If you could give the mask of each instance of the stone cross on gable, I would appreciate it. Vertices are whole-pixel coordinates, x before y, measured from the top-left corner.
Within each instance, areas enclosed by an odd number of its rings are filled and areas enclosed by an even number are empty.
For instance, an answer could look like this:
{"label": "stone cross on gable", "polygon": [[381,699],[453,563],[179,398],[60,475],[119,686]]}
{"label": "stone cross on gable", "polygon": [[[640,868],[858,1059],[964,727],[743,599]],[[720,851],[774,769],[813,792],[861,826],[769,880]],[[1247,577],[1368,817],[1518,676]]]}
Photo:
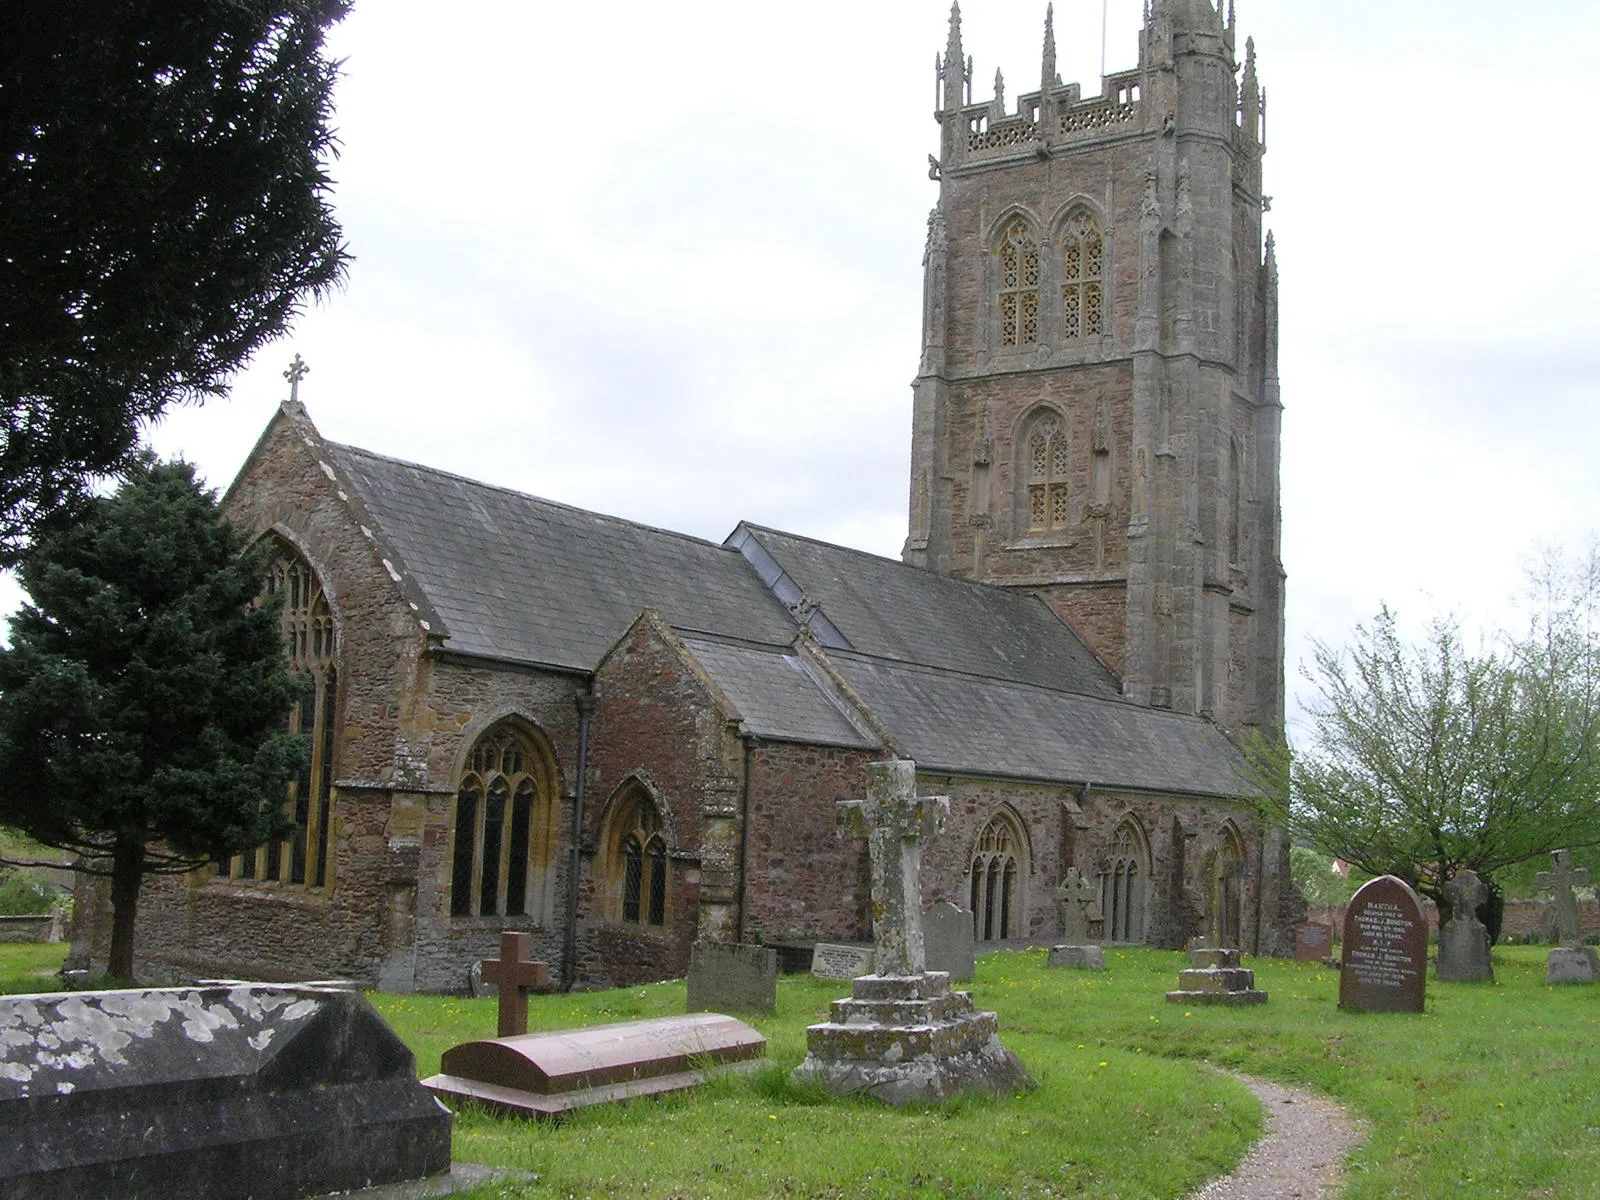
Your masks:
{"label": "stone cross on gable", "polygon": [[298,384],[309,372],[309,367],[297,352],[289,367],[283,374],[285,379],[289,381],[291,386],[290,403],[298,401]]}
{"label": "stone cross on gable", "polygon": [[1477,911],[1487,898],[1488,888],[1475,873],[1469,869],[1462,869],[1455,874],[1443,889],[1452,910],[1452,920],[1472,922],[1477,920]]}
{"label": "stone cross on gable", "polygon": [[866,799],[839,801],[839,822],[848,832],[868,838],[871,873],[871,897],[876,954],[875,973],[880,976],[908,976],[924,974],[926,962],[921,919],[920,868],[922,839],[940,831],[949,797],[915,795],[916,770],[914,761],[896,759],[866,764],[867,790]]}
{"label": "stone cross on gable", "polygon": [[531,937],[528,933],[503,931],[501,935],[501,954],[499,959],[484,960],[481,964],[483,981],[498,984],[499,991],[498,1037],[503,1038],[527,1034],[528,991],[547,986],[549,975],[548,962],[530,960]]}
{"label": "stone cross on gable", "polygon": [[1080,868],[1068,868],[1062,886],[1057,889],[1055,896],[1060,914],[1061,937],[1065,944],[1082,945],[1090,941],[1089,922],[1100,919],[1097,890],[1084,878]]}
{"label": "stone cross on gable", "polygon": [[1576,897],[1572,890],[1574,886],[1586,886],[1589,882],[1589,871],[1583,868],[1572,869],[1570,851],[1562,850],[1551,853],[1553,870],[1536,874],[1536,887],[1552,892],[1560,944],[1564,947],[1579,947],[1582,943],[1581,927]]}

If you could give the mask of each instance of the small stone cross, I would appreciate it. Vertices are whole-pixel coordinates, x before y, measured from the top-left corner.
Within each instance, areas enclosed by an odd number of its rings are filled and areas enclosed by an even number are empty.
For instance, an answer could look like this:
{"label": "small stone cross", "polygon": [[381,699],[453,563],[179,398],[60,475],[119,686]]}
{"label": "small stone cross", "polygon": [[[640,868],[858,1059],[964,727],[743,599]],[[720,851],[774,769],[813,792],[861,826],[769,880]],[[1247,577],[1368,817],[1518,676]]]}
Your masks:
{"label": "small stone cross", "polygon": [[851,833],[868,837],[871,874],[871,901],[876,954],[875,973],[880,976],[907,976],[924,974],[926,961],[921,919],[920,868],[922,839],[939,831],[949,803],[948,796],[915,796],[916,770],[914,761],[897,759],[866,764],[867,792],[865,799],[838,802],[840,827]]}
{"label": "small stone cross", "polygon": [[1551,853],[1553,870],[1537,873],[1535,881],[1537,888],[1552,892],[1560,944],[1564,947],[1579,947],[1582,943],[1581,927],[1576,897],[1572,890],[1574,886],[1586,886],[1589,882],[1589,871],[1583,868],[1572,870],[1569,851],[1562,850]]}
{"label": "small stone cross", "polygon": [[481,964],[483,981],[498,984],[499,991],[498,1037],[503,1038],[527,1034],[528,991],[547,986],[549,977],[548,962],[530,960],[531,936],[525,932],[502,931],[500,958],[484,960]]}
{"label": "small stone cross", "polygon": [[1488,896],[1488,889],[1474,872],[1469,869],[1463,869],[1456,872],[1444,889],[1445,896],[1452,907],[1452,922],[1478,923],[1477,911]]}
{"label": "small stone cross", "polygon": [[298,401],[298,384],[309,372],[309,367],[297,352],[289,367],[283,374],[285,379],[290,382],[291,388],[289,399],[291,403]]}
{"label": "small stone cross", "polygon": [[1056,890],[1055,896],[1060,914],[1061,937],[1065,944],[1081,945],[1089,942],[1089,922],[1100,918],[1097,892],[1084,877],[1080,868],[1067,868],[1064,884]]}

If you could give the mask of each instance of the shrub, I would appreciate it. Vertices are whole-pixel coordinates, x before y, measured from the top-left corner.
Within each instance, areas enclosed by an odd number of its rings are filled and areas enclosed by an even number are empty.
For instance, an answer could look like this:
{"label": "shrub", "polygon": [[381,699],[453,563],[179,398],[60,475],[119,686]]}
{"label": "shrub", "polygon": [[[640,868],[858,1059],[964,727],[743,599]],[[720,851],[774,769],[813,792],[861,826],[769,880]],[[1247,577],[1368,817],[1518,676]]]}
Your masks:
{"label": "shrub", "polygon": [[63,893],[60,888],[25,871],[16,870],[0,878],[0,915],[41,915],[49,912],[61,902]]}

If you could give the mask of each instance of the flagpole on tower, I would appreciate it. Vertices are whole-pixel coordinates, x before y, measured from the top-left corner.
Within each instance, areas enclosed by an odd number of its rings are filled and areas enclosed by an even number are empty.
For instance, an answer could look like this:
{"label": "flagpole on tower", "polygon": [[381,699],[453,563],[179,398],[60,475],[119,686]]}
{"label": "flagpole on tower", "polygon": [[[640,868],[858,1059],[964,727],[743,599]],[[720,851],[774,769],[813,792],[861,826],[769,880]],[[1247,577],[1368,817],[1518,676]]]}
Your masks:
{"label": "flagpole on tower", "polygon": [[1108,0],[1102,0],[1102,35],[1101,76],[1103,81],[1106,73],[1107,17],[1107,10]]}

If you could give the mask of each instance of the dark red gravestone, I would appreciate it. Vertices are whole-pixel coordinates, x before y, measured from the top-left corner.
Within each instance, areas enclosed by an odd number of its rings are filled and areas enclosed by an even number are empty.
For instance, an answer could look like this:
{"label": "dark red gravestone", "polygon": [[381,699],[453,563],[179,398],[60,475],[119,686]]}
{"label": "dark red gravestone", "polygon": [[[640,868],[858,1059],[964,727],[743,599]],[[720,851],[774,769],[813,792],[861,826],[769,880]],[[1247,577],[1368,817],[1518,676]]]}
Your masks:
{"label": "dark red gravestone", "polygon": [[481,965],[483,981],[497,984],[499,988],[498,1036],[502,1038],[527,1034],[527,992],[548,986],[549,968],[546,962],[529,960],[531,937],[528,933],[503,931],[501,935],[501,958],[482,961]]}
{"label": "dark red gravestone", "polygon": [[1420,1012],[1424,1010],[1428,926],[1418,895],[1403,881],[1393,876],[1382,876],[1362,886],[1348,904],[1343,929],[1339,1008],[1359,1012]]}
{"label": "dark red gravestone", "polygon": [[1332,946],[1332,938],[1331,927],[1322,923],[1308,921],[1295,925],[1295,945],[1294,958],[1303,961],[1320,961],[1329,956]]}

